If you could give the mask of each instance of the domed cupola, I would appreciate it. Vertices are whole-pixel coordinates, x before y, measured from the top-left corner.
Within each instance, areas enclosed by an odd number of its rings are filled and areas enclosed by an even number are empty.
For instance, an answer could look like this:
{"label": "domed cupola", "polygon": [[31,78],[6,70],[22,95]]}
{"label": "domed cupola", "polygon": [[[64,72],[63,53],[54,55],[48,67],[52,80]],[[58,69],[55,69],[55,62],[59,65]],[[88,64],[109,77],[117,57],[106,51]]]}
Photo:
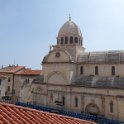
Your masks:
{"label": "domed cupola", "polygon": [[72,21],[71,22],[71,17],[69,17],[69,21],[65,22],[63,26],[60,28],[57,39],[57,45],[78,45],[82,46],[82,43],[83,39],[81,31],[77,25]]}

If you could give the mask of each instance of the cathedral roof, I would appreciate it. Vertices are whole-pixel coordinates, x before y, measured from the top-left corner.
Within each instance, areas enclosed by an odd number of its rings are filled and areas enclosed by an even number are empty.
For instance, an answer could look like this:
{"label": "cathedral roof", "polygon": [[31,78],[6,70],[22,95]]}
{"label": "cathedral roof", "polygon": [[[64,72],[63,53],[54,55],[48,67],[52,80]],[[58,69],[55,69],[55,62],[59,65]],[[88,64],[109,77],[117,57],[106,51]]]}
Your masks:
{"label": "cathedral roof", "polygon": [[96,63],[96,64],[103,63],[124,63],[124,51],[106,51],[102,52],[86,52],[79,56],[78,57],[78,61],[77,59],[78,63],[85,63],[83,64],[87,63],[85,64],[91,63],[89,64]]}
{"label": "cathedral roof", "polygon": [[124,89],[124,77],[114,76],[109,77],[107,76],[102,76],[104,77],[100,76],[94,76],[90,75],[92,76],[82,76],[74,79],[72,85],[74,85],[86,87],[91,87],[106,88],[114,88],[118,89],[116,88],[120,89]]}
{"label": "cathedral roof", "polygon": [[81,31],[77,25],[72,21],[71,20],[70,18],[69,21],[65,22],[63,26],[61,27],[59,31],[58,36],[69,35],[74,35],[82,37],[82,35]]}

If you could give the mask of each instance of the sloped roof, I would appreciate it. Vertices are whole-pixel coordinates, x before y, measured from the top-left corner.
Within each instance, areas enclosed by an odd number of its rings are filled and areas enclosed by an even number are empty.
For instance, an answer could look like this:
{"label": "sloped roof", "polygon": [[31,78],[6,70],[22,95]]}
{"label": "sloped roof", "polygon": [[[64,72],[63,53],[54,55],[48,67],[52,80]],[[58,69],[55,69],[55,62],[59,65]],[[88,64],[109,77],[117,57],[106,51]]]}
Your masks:
{"label": "sloped roof", "polygon": [[41,74],[41,70],[32,70],[28,68],[25,68],[25,66],[20,66],[10,65],[6,67],[0,69],[0,74],[13,73],[17,75],[40,75]]}
{"label": "sloped roof", "polygon": [[5,78],[7,77],[3,74],[0,74],[0,78]]}
{"label": "sloped roof", "polygon": [[25,66],[20,66],[10,65],[8,66],[0,69],[1,74],[2,73],[15,73],[19,71],[20,71],[20,70],[25,68]]}
{"label": "sloped roof", "polygon": [[15,74],[18,75],[40,75],[41,74],[41,70],[34,70],[28,69],[24,69],[19,71]]}
{"label": "sloped roof", "polygon": [[94,124],[96,123],[87,121],[74,118],[70,117],[68,117],[64,116],[51,113],[45,112],[40,111],[28,108],[18,106],[10,104],[2,103],[0,103],[0,124]]}
{"label": "sloped roof", "polygon": [[94,52],[86,52],[78,57],[78,62],[81,63],[87,63],[85,64],[91,63],[89,64],[96,63],[124,63],[124,50],[119,50],[121,51],[117,50],[112,50],[110,51],[102,51],[98,52],[100,51]]}
{"label": "sloped roof", "polygon": [[124,77],[114,76],[109,77],[107,76],[83,76],[75,78],[72,82],[72,85],[87,87],[91,87],[106,88],[114,88],[118,89],[116,88],[120,89],[124,89]]}

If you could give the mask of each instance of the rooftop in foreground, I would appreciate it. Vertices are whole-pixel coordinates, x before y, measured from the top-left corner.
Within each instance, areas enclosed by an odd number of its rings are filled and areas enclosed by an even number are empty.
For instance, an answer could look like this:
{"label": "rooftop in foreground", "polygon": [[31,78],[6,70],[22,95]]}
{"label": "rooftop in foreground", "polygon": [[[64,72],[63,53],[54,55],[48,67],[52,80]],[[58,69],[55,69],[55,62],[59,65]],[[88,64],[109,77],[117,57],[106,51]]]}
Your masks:
{"label": "rooftop in foreground", "polygon": [[41,111],[36,110],[28,108],[18,106],[10,104],[2,103],[0,103],[0,124],[66,124],[64,123],[69,124],[96,124],[93,122],[87,121],[74,118],[60,115],[55,114]]}

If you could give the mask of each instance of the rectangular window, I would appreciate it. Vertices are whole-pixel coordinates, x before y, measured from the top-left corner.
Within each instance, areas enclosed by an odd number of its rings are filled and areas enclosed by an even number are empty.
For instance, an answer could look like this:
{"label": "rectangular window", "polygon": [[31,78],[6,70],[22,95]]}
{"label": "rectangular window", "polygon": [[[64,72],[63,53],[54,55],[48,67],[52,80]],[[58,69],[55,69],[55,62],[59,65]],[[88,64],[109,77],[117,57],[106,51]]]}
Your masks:
{"label": "rectangular window", "polygon": [[65,97],[63,95],[62,100],[62,104],[64,107],[65,103]]}
{"label": "rectangular window", "polygon": [[112,75],[115,75],[115,67],[113,65],[111,69],[113,69],[111,71]]}
{"label": "rectangular window", "polygon": [[80,69],[80,74],[83,74],[83,66],[81,66]]}
{"label": "rectangular window", "polygon": [[68,37],[66,35],[65,40],[65,44],[68,44]]}
{"label": "rectangular window", "polygon": [[61,43],[62,45],[64,40],[62,36],[61,38]]}
{"label": "rectangular window", "polygon": [[113,113],[113,102],[111,100],[110,105],[110,112]]}
{"label": "rectangular window", "polygon": [[8,86],[7,89],[7,91],[10,91],[10,86]]}
{"label": "rectangular window", "polygon": [[10,77],[8,77],[8,82],[10,82]]}
{"label": "rectangular window", "polygon": [[76,96],[75,101],[75,107],[78,107],[78,98]]}
{"label": "rectangular window", "polygon": [[98,66],[96,66],[95,69],[95,75],[98,75]]}
{"label": "rectangular window", "polygon": [[2,82],[2,81],[0,78],[0,86]]}

